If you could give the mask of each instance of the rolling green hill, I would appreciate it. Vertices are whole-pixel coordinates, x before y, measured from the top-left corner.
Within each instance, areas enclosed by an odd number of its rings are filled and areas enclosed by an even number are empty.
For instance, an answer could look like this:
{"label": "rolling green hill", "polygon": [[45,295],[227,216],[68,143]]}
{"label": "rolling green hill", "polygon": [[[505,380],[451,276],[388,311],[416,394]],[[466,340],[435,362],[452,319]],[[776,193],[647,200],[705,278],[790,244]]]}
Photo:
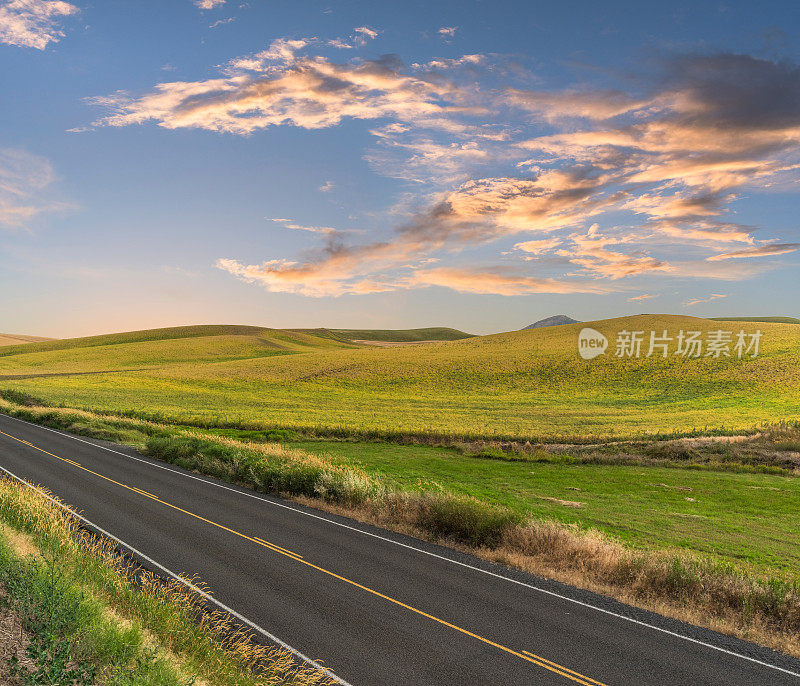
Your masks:
{"label": "rolling green hill", "polygon": [[67,339],[47,340],[39,343],[22,346],[7,346],[0,350],[0,356],[15,355],[19,353],[33,353],[119,345],[199,338],[224,337],[248,337],[252,340],[261,340],[267,345],[273,344],[279,348],[296,344],[302,346],[330,346],[332,341],[301,331],[292,331],[252,326],[236,325],[201,325],[193,326],[171,327]]}
{"label": "rolling green hill", "polygon": [[[800,388],[800,328],[790,323],[727,323],[670,315],[641,315],[632,317],[467,338],[424,345],[383,348],[353,344],[337,335],[247,327],[184,327],[42,343],[0,349],[0,388],[13,388],[61,405],[172,419],[176,421],[252,427],[291,427],[333,434],[424,434],[522,438],[603,437],[712,429],[741,430],[765,421],[800,419],[796,398]],[[761,354],[755,360],[732,357],[688,359],[679,356],[624,359],[614,357],[614,335],[622,330],[677,334],[680,329],[706,332],[724,327],[731,332],[762,330]],[[579,359],[576,339],[583,326],[597,328],[612,340],[607,354],[591,361]]]}

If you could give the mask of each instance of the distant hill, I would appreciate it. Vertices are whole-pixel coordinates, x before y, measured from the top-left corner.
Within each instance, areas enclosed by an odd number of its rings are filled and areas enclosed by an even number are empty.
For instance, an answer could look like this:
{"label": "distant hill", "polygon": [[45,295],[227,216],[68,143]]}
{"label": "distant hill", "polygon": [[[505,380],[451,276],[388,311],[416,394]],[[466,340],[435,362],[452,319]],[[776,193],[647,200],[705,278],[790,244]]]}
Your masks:
{"label": "distant hill", "polygon": [[11,334],[0,334],[0,346],[16,345],[39,342],[54,340],[50,338],[25,335]]}
{"label": "distant hill", "polygon": [[474,337],[474,335],[446,327],[433,327],[427,328],[400,330],[355,330],[333,329],[335,333],[342,335],[346,340],[360,340],[394,342],[441,341],[459,340]]}
{"label": "distant hill", "polygon": [[544,327],[557,326],[578,323],[578,320],[573,319],[565,315],[556,315],[538,321],[521,329],[524,330],[535,329]]}
{"label": "distant hill", "polygon": [[[194,325],[134,331],[67,339],[48,339],[25,336],[9,336],[8,342],[4,343],[0,334],[0,358],[23,353],[43,353],[81,349],[102,348],[108,350],[110,368],[118,366],[117,362],[123,360],[133,344],[142,344],[138,351],[148,351],[137,358],[147,364],[157,361],[160,353],[176,361],[185,353],[187,361],[195,355],[223,358],[271,355],[306,351],[314,349],[352,348],[361,345],[353,341],[408,342],[427,341],[448,341],[472,338],[470,334],[446,327],[400,330],[347,330],[320,328],[316,329],[280,329],[243,325]],[[96,353],[100,359],[106,354]]]}
{"label": "distant hill", "polygon": [[[39,342],[31,342],[24,345],[8,345],[0,348],[0,358],[21,353],[43,353],[88,348],[126,347],[135,344],[148,344],[153,352],[157,351],[159,342],[163,348],[172,342],[173,347],[187,349],[191,346],[198,347],[204,344],[190,344],[191,340],[215,341],[224,348],[223,339],[236,341],[236,345],[259,350],[267,354],[271,351],[289,351],[313,348],[352,347],[356,345],[340,336],[331,335],[327,330],[289,330],[243,325],[196,325],[144,330],[67,339],[43,339]],[[213,344],[207,348],[213,350]]]}
{"label": "distant hill", "polygon": [[792,317],[775,316],[769,317],[771,316],[762,317],[747,316],[743,317],[725,317],[709,318],[713,321],[731,321],[752,322],[777,323],[800,324],[800,319]]}

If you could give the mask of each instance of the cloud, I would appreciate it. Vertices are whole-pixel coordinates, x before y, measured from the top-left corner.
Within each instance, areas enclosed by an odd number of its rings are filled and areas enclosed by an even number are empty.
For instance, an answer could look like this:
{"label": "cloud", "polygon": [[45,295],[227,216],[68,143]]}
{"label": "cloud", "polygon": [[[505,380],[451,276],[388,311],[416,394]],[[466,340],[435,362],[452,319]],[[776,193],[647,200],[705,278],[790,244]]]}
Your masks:
{"label": "cloud", "polygon": [[327,193],[331,192],[336,186],[332,180],[327,180],[325,183],[318,187],[319,192]]}
{"label": "cloud", "polygon": [[685,302],[683,306],[688,307],[693,306],[698,304],[710,302],[714,300],[729,297],[725,294],[712,294],[706,298],[701,298],[691,299]]}
{"label": "cloud", "polygon": [[[518,74],[496,56],[469,55],[406,65],[396,55],[335,61],[319,51],[355,47],[378,32],[368,27],[357,27],[349,41],[296,38],[274,40],[265,50],[228,61],[214,79],[160,83],[140,96],[119,92],[91,101],[108,109],[96,126],[126,126],[150,122],[167,129],[193,128],[244,135],[279,125],[318,130],[335,127],[350,119],[367,122],[375,144],[364,155],[374,171],[415,185],[387,214],[395,225],[389,233],[351,246],[332,227],[289,227],[322,234],[322,246],[293,258],[271,255],[265,261],[222,259],[220,268],[272,290],[316,295],[382,291],[423,286],[416,274],[424,260],[473,250],[510,252],[530,264],[564,269],[561,280],[579,278],[600,282],[655,274],[685,279],[749,277],[760,270],[735,258],[789,252],[795,245],[758,233],[764,229],[735,222],[735,209],[743,197],[786,181],[795,181],[800,167],[800,69],[791,64],[727,53],[678,55],[662,59],[655,74],[622,80],[623,88],[581,86],[554,90],[503,87],[504,75],[518,85]],[[432,273],[444,283],[460,283],[445,264]]]}
{"label": "cloud", "polygon": [[[259,265],[245,265],[229,258],[218,262],[218,266],[245,280],[261,283],[269,290],[317,295],[336,295],[353,292],[353,284],[363,285],[361,278],[408,267],[408,263],[428,259],[438,250],[452,251],[468,246],[485,244],[503,237],[534,231],[545,233],[574,224],[597,209],[593,203],[584,203],[584,197],[598,179],[587,180],[580,175],[565,175],[548,173],[535,180],[491,178],[468,182],[451,192],[439,194],[436,201],[396,228],[392,239],[353,246],[342,244],[337,236],[332,237],[317,255],[303,262],[280,258],[265,261]],[[402,280],[381,281],[381,290],[389,290],[392,282],[397,289]],[[624,257],[609,256],[606,261],[616,260],[618,271],[623,271]],[[654,261],[647,261],[646,268],[658,268]],[[404,283],[419,285],[419,281],[410,280]]]}
{"label": "cloud", "polygon": [[458,28],[459,27],[452,26],[448,27],[446,26],[438,29],[437,33],[441,36],[446,38],[454,36]]}
{"label": "cloud", "polygon": [[272,218],[268,220],[271,221],[283,224],[285,228],[304,231],[321,234],[330,235],[340,233],[338,230],[332,227],[322,226],[306,226],[295,223],[288,219],[282,218]]}
{"label": "cloud", "polygon": [[416,270],[407,282],[411,286],[436,286],[448,288],[462,293],[491,294],[509,296],[539,293],[555,294],[578,293],[607,293],[608,289],[596,284],[591,284],[565,281],[549,278],[539,278],[496,271],[468,270],[441,267],[432,269]]}
{"label": "cloud", "polygon": [[346,269],[346,262],[339,268],[334,267],[324,272],[317,272],[299,267],[293,262],[285,260],[270,260],[257,265],[245,265],[236,260],[221,258],[214,265],[246,282],[260,284],[270,291],[277,292],[297,293],[313,297],[338,296],[345,294],[366,294],[398,289],[399,285],[384,283],[375,279],[352,279]]}
{"label": "cloud", "polygon": [[640,250],[627,253],[609,250],[607,246],[624,244],[630,241],[630,237],[613,237],[599,233],[597,224],[593,224],[585,235],[577,234],[569,235],[574,248],[559,251],[560,254],[568,258],[570,262],[580,266],[587,272],[603,278],[616,279],[637,275],[653,271],[670,272],[673,268],[670,264],[650,256]]}
{"label": "cloud", "polygon": [[794,252],[800,248],[800,243],[774,243],[711,256],[706,259],[709,261],[715,261],[779,255]]}
{"label": "cloud", "polygon": [[78,13],[80,8],[62,0],[9,0],[0,6],[0,42],[17,47],[26,47],[44,50],[49,43],[58,41],[66,35],[57,22],[60,18]]}
{"label": "cloud", "polygon": [[564,119],[583,118],[595,120],[606,120],[646,107],[648,103],[634,98],[620,91],[572,91],[554,92],[528,91],[516,89],[508,89],[505,98],[507,103],[525,111],[539,115],[550,121],[560,121]]}
{"label": "cloud", "polygon": [[[712,223],[736,197],[732,190],[742,186],[765,186],[782,174],[795,172],[800,144],[800,70],[792,65],[754,58],[746,54],[683,55],[666,61],[657,89],[646,96],[637,97],[616,91],[560,92],[552,93],[508,91],[508,102],[573,130],[541,136],[521,143],[523,147],[545,154],[539,163],[588,164],[604,169],[612,169],[616,183],[632,192],[626,208],[657,222],[669,221],[675,235],[677,227],[686,226],[682,237],[691,236],[691,225],[702,219],[707,233],[702,239],[714,238],[707,230],[718,228],[731,240],[730,225],[723,222],[716,226]],[[589,120],[585,126],[575,125],[575,118]]]}
{"label": "cloud", "polygon": [[209,28],[214,29],[212,28],[217,28],[223,25],[233,22],[236,19],[233,17],[228,17],[230,18],[222,19],[218,20],[209,25]]}
{"label": "cloud", "polygon": [[8,149],[0,149],[0,228],[13,229],[26,229],[37,216],[47,213],[71,209],[71,205],[53,198],[51,187],[55,180],[55,174],[49,161],[20,150]]}
{"label": "cloud", "polygon": [[644,300],[660,297],[660,294],[642,294],[642,295],[630,297],[626,300],[629,302],[643,301]]}
{"label": "cloud", "polygon": [[439,70],[441,71],[463,67],[476,67],[485,63],[487,59],[485,55],[479,54],[466,54],[459,58],[439,58],[423,63],[416,63],[412,64],[413,68],[419,70]]}
{"label": "cloud", "polygon": [[390,117],[424,126],[446,128],[451,107],[441,101],[458,97],[455,86],[443,80],[405,74],[400,60],[392,55],[350,64],[334,63],[323,57],[298,56],[297,52],[307,46],[308,40],[280,40],[272,43],[269,49],[251,56],[232,60],[224,69],[224,76],[203,81],[161,83],[150,93],[136,98],[120,92],[107,96],[89,99],[91,103],[105,107],[112,112],[94,123],[98,126],[125,126],[153,121],[167,129],[195,128],[246,135],[272,126],[291,125],[308,129],[320,129],[338,125],[345,119],[376,119]]}
{"label": "cloud", "polygon": [[354,28],[354,32],[366,38],[371,39],[375,39],[379,34],[379,32],[366,26],[363,26]]}
{"label": "cloud", "polygon": [[298,293],[314,297],[356,295],[435,286],[447,288],[463,293],[506,295],[586,293],[594,294],[607,293],[609,289],[598,284],[534,277],[501,271],[443,268],[414,268],[410,275],[397,277],[360,278],[347,281],[337,279],[333,269],[326,273],[309,271],[304,267],[282,260],[269,261],[258,265],[244,265],[235,260],[219,259],[215,266],[247,282],[260,284],[270,291]]}
{"label": "cloud", "polygon": [[211,10],[221,6],[225,4],[226,0],[193,0],[193,4],[199,8],[203,10]]}
{"label": "cloud", "polygon": [[548,239],[540,239],[521,242],[514,245],[514,248],[533,255],[540,255],[550,251],[562,244],[562,238],[550,238]]}
{"label": "cloud", "polygon": [[493,153],[477,141],[440,143],[431,137],[419,135],[405,138],[376,129],[371,131],[379,140],[378,147],[364,156],[372,167],[386,176],[428,183],[435,179],[438,183],[447,184],[465,180],[471,170],[487,162],[493,157]]}

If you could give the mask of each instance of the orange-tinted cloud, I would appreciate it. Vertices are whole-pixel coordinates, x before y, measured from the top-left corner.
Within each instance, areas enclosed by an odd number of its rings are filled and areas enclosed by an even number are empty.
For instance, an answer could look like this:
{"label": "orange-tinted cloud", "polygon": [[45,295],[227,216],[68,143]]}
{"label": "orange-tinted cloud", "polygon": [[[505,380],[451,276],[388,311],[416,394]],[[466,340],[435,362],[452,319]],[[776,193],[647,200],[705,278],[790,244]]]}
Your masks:
{"label": "orange-tinted cloud", "polygon": [[[365,157],[375,171],[419,185],[418,199],[405,204],[405,220],[396,221],[390,235],[348,246],[331,227],[296,223],[291,227],[328,235],[318,252],[294,260],[275,256],[257,264],[227,259],[218,265],[240,278],[257,282],[272,290],[321,295],[421,287],[422,281],[405,273],[431,258],[446,260],[450,254],[469,249],[496,249],[512,259],[561,266],[594,280],[613,280],[655,274],[684,278],[730,278],[734,272],[724,260],[782,254],[771,238],[756,238],[756,228],[734,222],[730,213],[743,188],[762,189],[782,178],[794,178],[800,165],[800,71],[794,66],[744,55],[687,55],[664,60],[663,72],[649,82],[632,82],[631,91],[582,87],[550,91],[500,87],[484,55],[433,60],[407,68],[396,56],[338,62],[309,52],[316,48],[358,48],[358,37],[374,39],[376,30],[359,26],[348,40],[276,39],[266,50],[229,61],[217,79],[163,83],[138,98],[120,93],[93,101],[112,110],[95,124],[121,127],[151,121],[167,129],[196,128],[244,135],[277,125],[321,129],[340,125],[345,119],[368,120],[375,144]],[[447,265],[427,272],[446,283],[461,283]],[[675,261],[675,247],[703,254]],[[490,88],[481,87],[480,70],[492,76]],[[757,272],[743,267],[742,277]]]}
{"label": "orange-tinted cloud", "polygon": [[95,104],[107,107],[113,112],[97,121],[95,125],[122,126],[153,121],[167,129],[196,128],[247,135],[259,129],[288,124],[310,130],[338,125],[344,119],[375,119],[389,117],[439,129],[453,125],[449,120],[451,105],[442,104],[441,99],[457,99],[457,88],[443,80],[405,74],[398,59],[392,56],[350,64],[339,64],[322,57],[298,56],[297,52],[312,41],[302,40],[276,40],[268,50],[252,56],[231,61],[226,67],[226,77],[194,82],[173,82],[160,84],[149,94],[133,99],[121,93],[91,100]]}
{"label": "orange-tinted cloud", "polygon": [[776,244],[770,244],[714,255],[707,258],[708,261],[715,261],[781,255],[797,251],[800,247],[800,243],[778,243]]}
{"label": "orange-tinted cloud", "polygon": [[712,294],[706,298],[699,298],[691,299],[685,302],[683,306],[688,307],[693,306],[699,304],[710,302],[714,300],[720,299],[728,297],[726,294]]}

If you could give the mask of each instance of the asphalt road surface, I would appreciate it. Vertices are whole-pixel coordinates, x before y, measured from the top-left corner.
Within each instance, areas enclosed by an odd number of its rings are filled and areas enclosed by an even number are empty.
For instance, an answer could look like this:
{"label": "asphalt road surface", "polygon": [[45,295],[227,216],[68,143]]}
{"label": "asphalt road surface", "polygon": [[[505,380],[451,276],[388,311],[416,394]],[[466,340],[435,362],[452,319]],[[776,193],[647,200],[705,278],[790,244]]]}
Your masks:
{"label": "asphalt road surface", "polygon": [[163,574],[198,575],[212,589],[215,602],[231,611],[265,640],[280,641],[304,659],[323,663],[340,683],[354,686],[469,685],[525,685],[780,686],[800,683],[800,662],[757,646],[629,607],[609,599],[495,565],[447,549],[232,486],[142,456],[127,448],[77,437],[0,415],[0,469],[10,475],[47,488],[84,517],[87,524],[114,538],[146,567]]}

